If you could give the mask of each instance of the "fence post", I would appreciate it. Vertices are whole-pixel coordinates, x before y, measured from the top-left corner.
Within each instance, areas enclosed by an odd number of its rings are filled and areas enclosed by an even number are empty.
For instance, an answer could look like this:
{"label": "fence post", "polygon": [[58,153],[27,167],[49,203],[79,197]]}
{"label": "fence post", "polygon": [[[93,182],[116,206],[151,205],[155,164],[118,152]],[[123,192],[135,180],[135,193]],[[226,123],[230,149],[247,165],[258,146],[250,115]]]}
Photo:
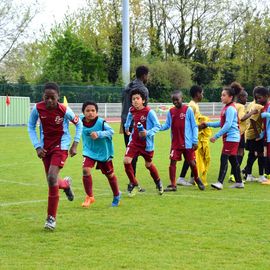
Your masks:
{"label": "fence post", "polygon": [[105,103],[104,114],[104,118],[107,118],[107,103]]}
{"label": "fence post", "polygon": [[213,102],[213,116],[215,116],[215,102]]}

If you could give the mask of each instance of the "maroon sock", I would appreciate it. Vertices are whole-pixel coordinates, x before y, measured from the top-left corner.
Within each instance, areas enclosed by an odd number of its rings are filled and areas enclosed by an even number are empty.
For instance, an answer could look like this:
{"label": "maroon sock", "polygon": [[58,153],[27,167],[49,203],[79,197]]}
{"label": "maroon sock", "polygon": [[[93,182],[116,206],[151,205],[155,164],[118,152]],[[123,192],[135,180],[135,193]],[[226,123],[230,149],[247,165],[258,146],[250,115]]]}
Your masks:
{"label": "maroon sock", "polygon": [[59,188],[60,189],[65,189],[69,187],[69,182],[63,179],[59,179],[57,180]]}
{"label": "maroon sock", "polygon": [[176,178],[175,180],[176,172],[176,166],[174,165],[170,165],[169,168],[169,173],[171,184],[171,185],[176,186]]}
{"label": "maroon sock", "polygon": [[58,185],[54,186],[49,186],[48,204],[47,212],[48,216],[54,216],[52,217],[56,218],[57,208],[58,208],[59,196],[59,189]]}
{"label": "maroon sock", "polygon": [[132,165],[133,164],[124,164],[126,173],[129,179],[130,183],[132,183],[134,185],[138,185],[138,183],[135,177],[134,172]]}
{"label": "maroon sock", "polygon": [[198,170],[196,165],[194,166],[190,166],[195,180],[197,180],[198,176]]}
{"label": "maroon sock", "polygon": [[85,192],[89,197],[93,197],[92,182],[92,176],[90,175],[86,176],[83,176],[83,184],[84,186]]}
{"label": "maroon sock", "polygon": [[118,196],[119,195],[119,191],[117,179],[115,175],[111,177],[110,178],[107,174],[106,176],[107,178],[111,187],[114,196]]}
{"label": "maroon sock", "polygon": [[158,172],[154,164],[151,164],[149,168],[148,166],[147,168],[150,172],[151,177],[152,177],[155,182],[160,179]]}

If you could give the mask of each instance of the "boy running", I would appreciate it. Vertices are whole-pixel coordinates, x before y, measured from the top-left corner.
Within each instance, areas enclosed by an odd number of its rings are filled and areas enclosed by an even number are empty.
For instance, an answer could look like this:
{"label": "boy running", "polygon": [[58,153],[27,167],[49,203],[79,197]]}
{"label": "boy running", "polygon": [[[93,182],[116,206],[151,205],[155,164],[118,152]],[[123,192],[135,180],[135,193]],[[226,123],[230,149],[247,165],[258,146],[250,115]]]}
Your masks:
{"label": "boy running", "polygon": [[175,175],[176,175],[176,163],[181,160],[181,155],[183,154],[185,159],[188,163],[192,171],[194,178],[194,180],[197,184],[200,190],[204,190],[205,187],[198,176],[198,172],[195,159],[195,151],[198,146],[198,128],[196,124],[194,115],[193,110],[189,107],[182,104],[182,93],[179,91],[172,93],[172,101],[175,107],[171,108],[167,115],[166,121],[161,127],[161,131],[171,128],[171,140],[170,163],[169,172],[171,184],[167,186],[167,187],[164,191],[168,192],[177,190]]}
{"label": "boy running", "polygon": [[[59,178],[60,169],[63,168],[65,161],[68,156],[68,148],[71,158],[77,154],[77,146],[81,136],[82,126],[80,119],[72,111],[69,107],[66,107],[58,102],[59,98],[59,88],[57,84],[53,83],[47,83],[44,87],[43,101],[36,104],[31,112],[28,127],[28,131],[33,145],[36,150],[38,157],[42,159],[45,169],[49,189],[48,200],[47,218],[45,224],[45,229],[54,230],[56,226],[56,217],[59,199],[59,189],[63,189],[69,201],[73,201],[74,195],[71,189],[71,182],[69,177],[62,179]],[[69,121],[76,125],[76,132],[73,143],[70,149],[69,148],[71,139],[69,132]],[[39,118],[40,122],[40,138],[39,140],[36,131],[36,125]]]}

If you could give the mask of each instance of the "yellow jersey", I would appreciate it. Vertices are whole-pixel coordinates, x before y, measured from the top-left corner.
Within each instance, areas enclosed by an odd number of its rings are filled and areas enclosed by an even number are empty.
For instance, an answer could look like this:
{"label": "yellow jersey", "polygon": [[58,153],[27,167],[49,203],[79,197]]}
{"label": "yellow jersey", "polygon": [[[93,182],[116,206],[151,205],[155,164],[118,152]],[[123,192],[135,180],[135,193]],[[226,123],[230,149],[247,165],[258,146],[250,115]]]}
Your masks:
{"label": "yellow jersey", "polygon": [[187,105],[192,108],[193,112],[194,112],[195,120],[197,121],[200,114],[200,112],[198,104],[192,100],[187,104]]}
{"label": "yellow jersey", "polygon": [[241,136],[243,134],[244,134],[247,127],[247,125],[246,121],[242,121],[242,122],[240,121],[244,116],[246,113],[246,109],[244,105],[240,103],[235,103],[235,106],[237,111],[239,122],[239,127]]}

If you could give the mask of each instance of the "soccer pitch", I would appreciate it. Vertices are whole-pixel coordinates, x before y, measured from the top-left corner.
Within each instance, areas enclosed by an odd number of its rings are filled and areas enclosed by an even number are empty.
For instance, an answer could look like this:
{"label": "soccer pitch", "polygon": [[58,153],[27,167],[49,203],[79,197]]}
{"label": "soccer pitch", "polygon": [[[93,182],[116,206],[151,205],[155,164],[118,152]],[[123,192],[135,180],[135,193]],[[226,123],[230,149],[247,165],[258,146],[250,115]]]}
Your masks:
{"label": "soccer pitch", "polygon": [[[88,210],[80,207],[85,197],[81,177],[81,144],[77,156],[68,159],[60,176],[72,175],[75,195],[75,201],[69,202],[61,191],[57,220],[57,229],[52,233],[43,230],[47,205],[47,186],[42,162],[38,159],[32,146],[25,127],[0,128],[0,269],[205,269],[269,269],[270,265],[269,207],[270,199],[270,187],[255,183],[247,183],[244,190],[231,190],[226,180],[223,191],[212,190],[209,185],[204,192],[194,187],[179,187],[178,192],[166,193],[162,196],[157,195],[154,184],[148,172],[144,167],[143,159],[139,158],[137,177],[146,192],[129,199],[126,194],[127,180],[122,162],[125,149],[122,135],[118,134],[119,124],[113,124],[115,153],[114,164],[116,174],[123,194],[120,207],[111,208],[112,195],[107,179],[98,171],[93,171],[94,192],[96,201]],[[169,131],[157,133],[155,140],[155,153],[154,160],[165,187],[169,182],[168,174],[170,139]],[[212,161],[208,176],[208,183],[216,182],[219,168],[219,160],[221,148],[221,139],[214,144],[210,144]],[[254,167],[254,175],[258,176],[256,163]],[[179,161],[177,169],[178,173],[182,165]]]}

